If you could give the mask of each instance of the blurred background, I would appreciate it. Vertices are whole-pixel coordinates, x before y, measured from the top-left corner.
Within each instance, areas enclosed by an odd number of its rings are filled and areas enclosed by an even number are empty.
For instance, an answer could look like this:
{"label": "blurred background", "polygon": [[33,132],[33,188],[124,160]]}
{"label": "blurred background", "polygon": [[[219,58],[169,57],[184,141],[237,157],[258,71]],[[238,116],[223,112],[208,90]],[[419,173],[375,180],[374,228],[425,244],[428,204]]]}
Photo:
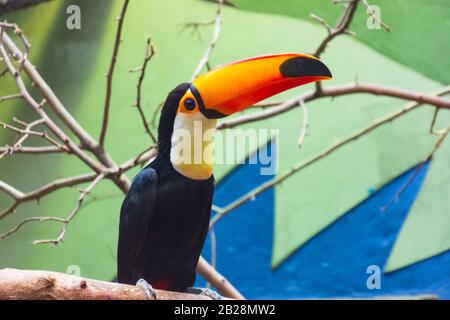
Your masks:
{"label": "blurred background", "polygon": [[[446,138],[431,161],[425,161],[432,151],[438,138],[429,133],[435,107],[424,106],[365,135],[264,192],[232,212],[216,224],[214,244],[209,236],[202,254],[209,262],[214,257],[216,268],[247,298],[375,297],[432,294],[444,299],[450,299],[450,142]],[[143,85],[142,105],[153,129],[157,127],[160,106],[169,91],[179,83],[188,81],[210,42],[215,24],[191,28],[186,23],[214,21],[217,6],[214,2],[198,0],[133,0],[128,8],[114,81],[109,134],[105,148],[119,164],[138,154],[151,144],[134,107],[138,74],[128,72],[142,64],[148,35],[158,52],[150,62]],[[332,70],[334,78],[323,86],[363,81],[428,93],[450,84],[450,37],[450,7],[447,0],[416,0],[402,1],[372,0],[391,32],[375,27],[361,4],[350,27],[357,36],[341,36],[332,41],[321,58]],[[105,94],[105,82],[122,1],[52,0],[13,11],[12,0],[1,0],[0,20],[17,23],[27,36],[32,46],[29,58],[74,117],[96,138],[99,134]],[[124,195],[109,180],[102,181],[84,204],[80,213],[69,225],[65,241],[57,245],[33,245],[32,240],[54,238],[61,226],[53,222],[28,224],[19,231],[0,241],[0,268],[7,267],[81,273],[85,277],[110,280],[115,276],[119,209]],[[327,34],[325,28],[309,16],[313,12],[334,26],[344,7],[327,0],[234,0],[221,9],[222,26],[220,37],[210,59],[211,66],[258,55],[282,52],[314,52]],[[298,108],[265,120],[246,124],[241,128],[280,128],[279,137],[261,145],[250,146],[250,150],[276,145],[279,173],[285,173],[295,164],[309,158],[380,117],[403,106],[407,101],[375,95],[353,94],[340,97],[319,99],[308,104],[308,130],[302,148],[296,144],[303,115]],[[57,154],[39,155],[18,154],[0,159],[0,179],[25,192],[56,179],[89,171],[76,157]],[[218,164],[214,172],[217,182],[214,204],[223,207],[272,177],[259,175],[259,165],[232,165]],[[21,205],[15,213],[0,220],[0,233],[7,231],[26,217],[52,215],[65,217],[73,208],[79,194],[76,187],[61,190],[36,202]],[[13,100],[0,103],[0,120],[9,123],[14,116],[24,120],[32,119],[32,111],[22,102]],[[68,5],[80,6],[81,29],[67,29]],[[314,89],[312,84],[274,97],[271,101],[280,101]],[[0,77],[0,96],[14,93],[15,87],[10,78]],[[449,110],[441,110],[436,121],[437,128],[449,127]],[[10,144],[15,134],[1,129],[0,145]],[[11,197],[0,193],[0,211],[12,203]],[[131,179],[140,168],[135,168],[126,174]],[[198,285],[206,285],[199,276]]]}

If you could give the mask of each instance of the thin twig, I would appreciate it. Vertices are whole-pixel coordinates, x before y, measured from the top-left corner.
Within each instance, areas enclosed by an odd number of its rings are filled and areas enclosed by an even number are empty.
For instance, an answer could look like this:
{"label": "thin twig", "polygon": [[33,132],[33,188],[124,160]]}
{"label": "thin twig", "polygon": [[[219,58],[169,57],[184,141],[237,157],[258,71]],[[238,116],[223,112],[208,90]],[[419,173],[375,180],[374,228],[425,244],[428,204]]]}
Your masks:
{"label": "thin twig", "polygon": [[[312,18],[322,24],[326,28],[327,32],[327,36],[321,42],[313,55],[319,58],[326,49],[331,42],[337,37],[344,34],[351,35],[355,34],[348,29],[354,17],[359,1],[360,0],[349,0],[345,2],[345,8],[340,18],[334,28],[333,28],[322,18],[316,15],[312,15]],[[321,81],[315,82],[316,92],[319,94],[322,90],[322,85]],[[334,1],[335,5],[338,2]]]}
{"label": "thin twig", "polygon": [[413,183],[424,166],[427,162],[431,161],[435,154],[437,152],[448,135],[450,130],[450,127],[443,131],[440,135],[431,152],[425,160],[421,162],[419,166],[418,165],[411,177],[407,181],[384,206],[381,207],[381,211],[386,212],[392,205],[394,203],[398,201],[402,193]]}
{"label": "thin twig", "polygon": [[310,16],[311,18],[321,24],[327,31],[329,36],[331,34],[333,30],[331,26],[322,18],[319,16],[315,14],[311,13]]}
{"label": "thin twig", "polygon": [[[28,133],[25,133],[16,141],[12,147],[6,147],[4,151],[0,151],[0,159],[1,159],[8,154],[12,154],[14,153],[21,148],[22,143],[30,136],[30,132],[26,132]],[[41,119],[39,119],[28,124],[26,123],[21,124],[26,128],[23,131],[30,131],[33,127],[42,123],[44,121]],[[56,147],[59,149],[59,143]],[[18,120],[14,118],[15,121],[18,122]]]}
{"label": "thin twig", "polygon": [[147,66],[149,62],[155,54],[156,52],[149,36],[147,39],[147,45],[144,59],[143,63],[141,67],[131,71],[140,71],[140,75],[138,80],[137,87],[136,102],[134,106],[138,109],[142,122],[146,132],[150,137],[153,143],[156,143],[156,139],[150,128],[147,120],[143,111],[141,103],[141,90],[142,84],[144,79]]}
{"label": "thin twig", "polygon": [[191,81],[198,77],[202,71],[205,66],[207,66],[211,55],[216,45],[220,35],[222,22],[221,18],[221,14],[223,2],[223,0],[217,0],[217,5],[215,22],[215,26],[213,34],[211,41],[209,45],[197,66],[194,71]]}
{"label": "thin twig", "polygon": [[0,190],[3,191],[12,197],[15,201],[12,205],[4,210],[0,214],[0,220],[4,218],[8,215],[14,212],[20,204],[33,201],[38,201],[42,198],[54,192],[63,188],[70,187],[94,180],[97,175],[96,173],[91,173],[74,176],[69,178],[60,179],[56,180],[34,190],[24,193],[10,186],[4,182],[0,180]]}
{"label": "thin twig", "polygon": [[[343,13],[338,22],[334,28],[329,27],[327,23],[325,25],[327,29],[328,34],[320,44],[316,50],[314,54],[318,59],[325,50],[331,41],[335,38],[340,35],[349,33],[348,29],[352,21],[358,5],[359,0],[350,0],[346,5],[346,7]],[[321,21],[326,22],[321,18],[317,16],[316,21]]]}
{"label": "thin twig", "polygon": [[[6,146],[4,147],[0,147],[0,159],[5,156],[7,155],[16,154],[46,154],[59,153],[66,152],[55,146],[44,146],[40,147],[28,146],[22,146],[15,148],[11,146]],[[5,155],[2,154],[5,153]]]}
{"label": "thin twig", "polygon": [[48,216],[44,216],[46,217],[32,217],[26,218],[22,220],[15,226],[8,231],[2,234],[0,234],[0,240],[2,240],[16,232],[20,229],[26,224],[27,224],[31,222],[39,222],[54,221],[62,223],[66,222],[65,221],[65,219],[58,217]]}
{"label": "thin twig", "polygon": [[12,29],[14,33],[14,34],[19,36],[24,47],[24,52],[22,56],[18,61],[19,65],[18,72],[20,72],[23,68],[24,64],[28,57],[31,46],[27,38],[23,32],[18,26],[18,25],[14,23],[0,22],[0,39],[3,39],[4,31],[4,29]]}
{"label": "thin twig", "polygon": [[104,145],[106,135],[108,127],[109,116],[112,92],[112,85],[114,72],[121,40],[124,19],[128,8],[129,0],[124,0],[121,12],[118,18],[117,17],[118,22],[115,40],[113,50],[112,56],[107,76],[106,94],[105,99],[103,118],[101,130],[99,140],[99,145],[102,146]]}
{"label": "thin twig", "polygon": [[373,8],[368,2],[367,0],[361,0],[366,8],[367,13],[369,16],[371,18],[379,24],[385,31],[389,32],[391,31],[389,27],[376,15],[376,11]]}
{"label": "thin twig", "polygon": [[301,130],[300,135],[297,142],[297,146],[300,147],[303,145],[304,139],[305,139],[308,127],[308,112],[307,107],[304,101],[300,100],[302,101],[299,101],[302,112],[302,119]]}
{"label": "thin twig", "polygon": [[[36,87],[40,92],[54,112],[58,117],[71,131],[80,141],[80,149],[88,150],[93,153],[103,166],[116,169],[117,165],[110,156],[75,119],[69,112],[38,72],[36,67],[30,61],[26,59],[23,65],[24,70]],[[24,56],[8,35],[5,32],[0,38],[1,42],[16,61],[23,61]],[[62,130],[54,125],[42,109],[38,103],[34,101],[23,86],[24,90],[27,94],[25,101],[42,117],[46,118],[50,121],[46,125],[53,131],[58,130],[59,134],[63,134]],[[125,194],[130,186],[130,182],[126,176],[119,175],[109,177]],[[94,164],[86,155],[77,150],[74,154],[84,162],[89,164],[90,168]],[[12,73],[15,78],[19,88],[24,84],[19,74]],[[100,172],[102,169],[99,165],[96,172]],[[5,63],[10,64],[8,57]]]}
{"label": "thin twig", "polygon": [[77,203],[75,207],[66,219],[64,219],[62,227],[57,238],[53,239],[37,240],[33,241],[34,244],[43,244],[50,243],[57,244],[64,241],[64,239],[67,229],[69,223],[76,215],[80,210],[86,195],[90,194],[95,187],[105,176],[105,174],[101,173],[94,179],[86,189],[81,191]]}
{"label": "thin twig", "polygon": [[71,152],[75,154],[92,169],[97,172],[101,172],[104,167],[96,162],[92,159],[79,148],[56,124],[53,120],[51,120],[42,107],[42,104],[37,102],[30,94],[26,88],[24,83],[18,72],[14,67],[3,45],[4,39],[8,36],[4,33],[1,38],[3,42],[0,42],[0,54],[3,58],[6,65],[9,71],[13,77],[18,87],[21,94],[27,102],[40,117],[44,120],[47,127],[69,148]]}
{"label": "thin twig", "polygon": [[[0,102],[1,102],[9,100],[18,99],[22,98],[22,96],[19,92],[18,94],[14,94],[5,96],[1,96],[0,98]],[[8,69],[5,70],[8,72]]]}
{"label": "thin twig", "polygon": [[200,31],[199,31],[201,27],[207,27],[215,24],[215,20],[211,20],[213,21],[203,22],[188,22],[183,24],[181,29],[179,33],[181,33],[186,30],[189,29],[191,29],[191,36],[196,35],[198,36],[199,40],[202,40]]}
{"label": "thin twig", "polygon": [[154,110],[151,121],[151,123],[154,127],[156,124],[157,116],[160,111],[162,108],[164,104],[164,102],[160,102],[162,103],[159,103],[157,107]]}
{"label": "thin twig", "polygon": [[[36,136],[41,137],[46,140],[53,145],[64,151],[69,152],[69,148],[63,145],[62,145],[56,141],[56,140],[49,136],[49,134],[45,131],[41,132],[30,130],[33,126],[43,123],[44,122],[43,118],[33,122],[28,125],[25,129],[21,129],[6,123],[0,121],[0,126],[18,133],[22,134],[24,136],[20,139],[19,139],[15,146],[16,148],[20,146],[23,141],[29,136]],[[4,156],[0,155],[0,159]]]}
{"label": "thin twig", "polygon": [[442,109],[436,108],[435,109],[430,127],[430,133],[434,135],[440,136],[445,135],[448,128],[442,129],[436,129],[436,125],[437,119],[439,112]]}

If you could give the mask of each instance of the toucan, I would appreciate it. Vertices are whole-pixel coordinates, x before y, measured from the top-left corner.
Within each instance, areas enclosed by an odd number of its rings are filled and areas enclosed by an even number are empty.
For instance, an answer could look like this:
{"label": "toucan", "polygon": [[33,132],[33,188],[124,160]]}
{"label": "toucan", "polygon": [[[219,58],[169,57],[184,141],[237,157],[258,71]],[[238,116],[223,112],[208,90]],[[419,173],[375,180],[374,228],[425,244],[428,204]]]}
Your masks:
{"label": "toucan", "polygon": [[[157,156],[135,176],[121,207],[117,259],[117,281],[126,284],[145,284],[147,291],[154,295],[153,288],[174,291],[187,291],[194,286],[196,275],[196,268],[209,226],[214,188],[213,165],[213,140],[197,136],[194,131],[199,129],[203,133],[214,130],[218,119],[234,114],[258,102],[291,88],[317,81],[331,79],[331,73],[324,63],[311,55],[296,53],[287,53],[260,56],[234,62],[216,68],[198,77],[191,82],[180,84],[170,92],[161,110],[158,131]],[[198,151],[203,155],[195,160]]]}

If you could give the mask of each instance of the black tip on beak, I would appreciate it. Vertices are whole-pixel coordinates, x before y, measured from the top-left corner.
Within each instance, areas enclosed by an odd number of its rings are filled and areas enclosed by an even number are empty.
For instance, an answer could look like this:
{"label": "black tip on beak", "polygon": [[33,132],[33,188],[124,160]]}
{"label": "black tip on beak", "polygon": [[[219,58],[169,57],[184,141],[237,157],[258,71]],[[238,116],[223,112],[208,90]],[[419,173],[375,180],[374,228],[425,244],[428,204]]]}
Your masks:
{"label": "black tip on beak", "polygon": [[286,60],[280,66],[280,70],[281,74],[285,77],[303,77],[307,76],[316,77],[321,77],[332,78],[332,74],[326,65],[319,60],[313,58],[303,57],[297,57]]}

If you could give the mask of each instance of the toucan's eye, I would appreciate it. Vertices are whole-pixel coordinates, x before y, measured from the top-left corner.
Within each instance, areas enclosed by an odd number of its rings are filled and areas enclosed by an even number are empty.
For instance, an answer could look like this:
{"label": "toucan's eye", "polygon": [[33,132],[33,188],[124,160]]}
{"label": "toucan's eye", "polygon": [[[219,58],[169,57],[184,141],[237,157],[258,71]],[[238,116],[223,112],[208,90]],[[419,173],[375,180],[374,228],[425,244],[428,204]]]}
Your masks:
{"label": "toucan's eye", "polygon": [[184,106],[186,110],[191,111],[195,109],[196,105],[196,104],[195,100],[191,98],[187,98],[184,102]]}

